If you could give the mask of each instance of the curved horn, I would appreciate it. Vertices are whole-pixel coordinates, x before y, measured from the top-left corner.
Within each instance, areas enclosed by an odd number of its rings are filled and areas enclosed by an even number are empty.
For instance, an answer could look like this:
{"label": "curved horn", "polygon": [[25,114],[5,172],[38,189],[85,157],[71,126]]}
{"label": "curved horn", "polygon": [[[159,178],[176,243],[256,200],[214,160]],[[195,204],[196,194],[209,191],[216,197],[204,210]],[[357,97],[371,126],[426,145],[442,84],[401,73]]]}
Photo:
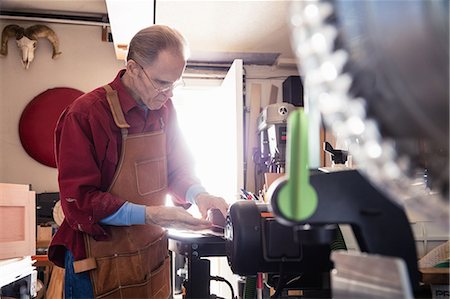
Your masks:
{"label": "curved horn", "polygon": [[0,55],[6,56],[8,53],[8,42],[9,38],[14,37],[19,40],[24,34],[24,28],[21,27],[15,24],[12,24],[10,25],[5,26],[2,32],[1,42]]}
{"label": "curved horn", "polygon": [[39,38],[47,38],[50,42],[52,44],[53,50],[52,58],[55,58],[62,53],[59,50],[59,40],[55,32],[49,27],[45,25],[34,25],[25,29],[25,36],[26,36],[31,39],[37,40]]}

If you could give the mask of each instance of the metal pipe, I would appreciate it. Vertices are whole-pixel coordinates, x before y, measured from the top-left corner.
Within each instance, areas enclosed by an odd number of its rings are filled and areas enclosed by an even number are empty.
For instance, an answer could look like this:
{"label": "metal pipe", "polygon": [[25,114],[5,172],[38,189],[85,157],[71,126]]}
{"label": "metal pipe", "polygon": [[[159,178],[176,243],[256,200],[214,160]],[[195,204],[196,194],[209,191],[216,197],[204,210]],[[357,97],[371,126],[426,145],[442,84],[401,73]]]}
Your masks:
{"label": "metal pipe", "polygon": [[107,16],[86,16],[74,15],[52,14],[44,13],[28,12],[6,11],[0,11],[0,19],[11,20],[33,21],[38,22],[56,23],[65,24],[81,25],[94,26],[100,26],[105,27],[110,26],[109,21]]}

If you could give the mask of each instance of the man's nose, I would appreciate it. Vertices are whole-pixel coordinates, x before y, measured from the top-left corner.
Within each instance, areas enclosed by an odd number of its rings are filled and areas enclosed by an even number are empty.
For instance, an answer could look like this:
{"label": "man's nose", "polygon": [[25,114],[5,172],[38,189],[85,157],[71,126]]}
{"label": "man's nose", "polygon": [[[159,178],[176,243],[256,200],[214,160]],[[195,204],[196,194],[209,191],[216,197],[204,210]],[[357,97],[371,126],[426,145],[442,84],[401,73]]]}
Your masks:
{"label": "man's nose", "polygon": [[163,92],[165,96],[169,98],[173,97],[173,89],[169,89],[169,90]]}

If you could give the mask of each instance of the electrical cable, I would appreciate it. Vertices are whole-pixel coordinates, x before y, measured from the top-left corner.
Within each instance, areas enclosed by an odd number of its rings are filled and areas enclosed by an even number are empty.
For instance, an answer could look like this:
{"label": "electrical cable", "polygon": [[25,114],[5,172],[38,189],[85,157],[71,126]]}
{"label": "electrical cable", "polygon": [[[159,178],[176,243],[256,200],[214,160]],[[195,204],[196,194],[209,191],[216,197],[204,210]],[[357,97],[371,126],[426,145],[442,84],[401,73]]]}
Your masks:
{"label": "electrical cable", "polygon": [[283,263],[280,263],[279,272],[279,278],[277,284],[275,293],[270,297],[273,298],[277,298],[281,295],[282,291],[284,288],[286,284],[284,282],[284,274]]}
{"label": "electrical cable", "polygon": [[288,285],[302,278],[302,274],[293,278],[287,282],[286,281],[286,285]]}
{"label": "electrical cable", "polygon": [[213,280],[221,282],[225,282],[229,287],[231,291],[232,299],[235,299],[235,295],[233,287],[229,281],[222,277],[218,276],[210,276],[210,280]]}

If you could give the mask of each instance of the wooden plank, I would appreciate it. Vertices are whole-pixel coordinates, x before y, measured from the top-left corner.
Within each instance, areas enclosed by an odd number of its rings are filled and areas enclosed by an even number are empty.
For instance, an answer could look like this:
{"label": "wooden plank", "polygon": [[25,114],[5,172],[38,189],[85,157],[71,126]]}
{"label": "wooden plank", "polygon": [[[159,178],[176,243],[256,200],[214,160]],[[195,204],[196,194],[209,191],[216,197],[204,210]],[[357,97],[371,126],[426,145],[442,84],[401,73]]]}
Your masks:
{"label": "wooden plank", "polygon": [[51,274],[51,276],[47,291],[46,292],[46,298],[62,299],[63,298],[64,282],[65,269],[55,266],[54,265]]}
{"label": "wooden plank", "polygon": [[336,139],[331,129],[327,128],[326,128],[322,126],[321,133],[321,166],[324,167],[330,167],[332,166],[331,157],[329,153],[325,152],[324,147],[324,142],[326,141],[330,143],[333,147],[334,148],[336,144]]}
{"label": "wooden plank", "polygon": [[277,103],[278,93],[278,87],[274,85],[271,85],[269,101],[269,104],[273,104]]}
{"label": "wooden plank", "polygon": [[248,128],[247,135],[246,162],[247,160],[246,183],[246,190],[256,193],[255,178],[256,178],[255,165],[253,158],[253,154],[258,147],[257,120],[260,113],[261,107],[261,96],[262,92],[261,84],[251,84],[250,105],[250,115],[248,119],[248,123],[247,128]]}

